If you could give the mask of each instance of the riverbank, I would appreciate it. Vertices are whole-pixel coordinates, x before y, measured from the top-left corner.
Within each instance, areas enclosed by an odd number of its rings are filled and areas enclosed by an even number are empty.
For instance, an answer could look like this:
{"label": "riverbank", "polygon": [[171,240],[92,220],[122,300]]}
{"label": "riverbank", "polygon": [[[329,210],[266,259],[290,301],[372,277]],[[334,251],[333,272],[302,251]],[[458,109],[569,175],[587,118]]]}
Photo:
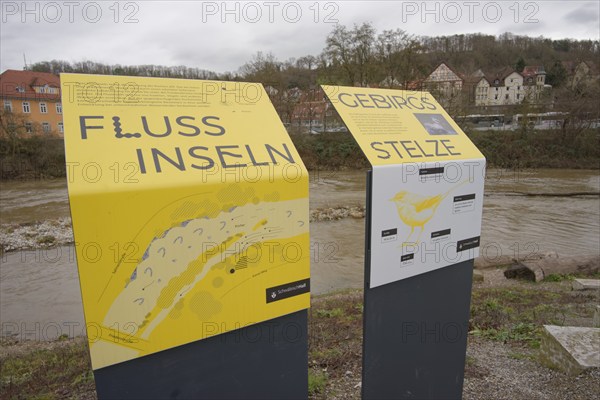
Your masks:
{"label": "riverbank", "polygon": [[39,222],[20,224],[4,224],[0,225],[0,254],[11,251],[24,250],[41,249],[70,244],[74,242],[73,238],[72,227],[70,218],[61,218],[54,220],[47,220]]}
{"label": "riverbank", "polygon": [[[547,168],[600,169],[600,129],[590,129],[579,132],[566,134],[560,130],[543,130],[525,129],[513,131],[466,131],[468,136],[487,158],[489,167],[506,168]],[[0,138],[0,180],[48,179],[66,176],[64,148],[63,140],[35,137],[13,141]],[[369,164],[359,147],[349,133],[336,132],[315,135],[294,133],[289,134],[308,170],[366,170]]]}
{"label": "riverbank", "polygon": [[[7,224],[0,224],[0,254],[13,251],[43,249],[72,244],[74,243],[71,221],[71,218],[60,218],[53,220],[47,220],[21,224],[17,223]],[[309,222],[335,221],[347,218],[362,219],[365,215],[365,206],[339,206],[335,207],[320,208],[310,211]]]}
{"label": "riverbank", "polygon": [[[489,167],[510,169],[543,168],[600,169],[600,129],[589,129],[573,134],[569,130],[569,136],[559,130],[544,130],[525,129],[513,131],[466,131],[467,135],[485,156]],[[291,137],[308,169],[365,169],[370,165],[350,135],[346,133],[329,133],[318,135],[292,134]]]}
{"label": "riverbank", "polygon": [[[474,283],[473,288],[463,395],[464,400],[487,399],[588,399],[596,397],[600,373],[598,369],[588,371],[574,378],[562,372],[544,367],[538,359],[542,325],[576,323],[582,326],[591,323],[591,314],[600,297],[597,291],[574,294],[568,277],[537,283],[503,280],[502,269],[486,269],[483,281]],[[309,387],[311,399],[360,399],[362,338],[362,290],[347,290],[313,298],[309,316]],[[35,398],[58,399],[95,399],[94,378],[91,370],[86,341],[82,338],[69,339],[63,338],[50,342],[20,341],[6,337],[0,341],[0,389],[5,399]]]}

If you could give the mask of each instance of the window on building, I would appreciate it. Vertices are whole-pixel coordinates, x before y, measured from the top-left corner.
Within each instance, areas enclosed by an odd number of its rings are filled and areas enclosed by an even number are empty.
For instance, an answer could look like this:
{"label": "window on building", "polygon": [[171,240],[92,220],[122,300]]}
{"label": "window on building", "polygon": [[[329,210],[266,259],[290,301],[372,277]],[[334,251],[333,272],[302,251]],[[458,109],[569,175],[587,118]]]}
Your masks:
{"label": "window on building", "polygon": [[42,102],[39,104],[40,108],[40,113],[45,114],[47,113],[47,104]]}
{"label": "window on building", "polygon": [[510,99],[509,98],[509,94],[506,94],[505,97],[506,100]]}
{"label": "window on building", "polygon": [[58,114],[62,114],[62,103],[56,103],[56,113]]}
{"label": "window on building", "polygon": [[25,89],[23,87],[19,86],[17,86],[16,89],[16,91],[20,93],[24,93],[25,91]]}
{"label": "window on building", "polygon": [[498,99],[498,95],[496,94],[494,98],[495,98],[496,101]]}
{"label": "window on building", "polygon": [[50,124],[47,122],[43,122],[42,124],[42,128],[44,133],[50,133]]}
{"label": "window on building", "polygon": [[520,94],[517,94],[516,97],[516,99],[520,99]]}
{"label": "window on building", "polygon": [[4,110],[10,112],[12,112],[12,104],[10,100],[4,100]]}
{"label": "window on building", "polygon": [[58,132],[60,133],[64,133],[64,129],[63,122],[59,122],[58,125]]}
{"label": "window on building", "polygon": [[29,102],[22,102],[22,107],[23,113],[30,113],[30,106]]}
{"label": "window on building", "polygon": [[31,122],[27,122],[26,121],[25,126],[26,133],[33,133],[33,127]]}

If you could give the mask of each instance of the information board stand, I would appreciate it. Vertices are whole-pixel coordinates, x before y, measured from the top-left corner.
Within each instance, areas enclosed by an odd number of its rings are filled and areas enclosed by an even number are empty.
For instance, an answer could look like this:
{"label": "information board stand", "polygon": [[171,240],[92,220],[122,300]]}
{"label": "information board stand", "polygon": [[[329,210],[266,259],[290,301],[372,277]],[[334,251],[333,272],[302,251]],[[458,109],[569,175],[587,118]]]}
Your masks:
{"label": "information board stand", "polygon": [[308,389],[307,312],[310,302],[310,251],[307,171],[262,86],[251,83],[65,74],[61,75],[69,197],[88,340],[99,399],[178,398],[210,399],[219,398],[306,398]]}
{"label": "information board stand", "polygon": [[307,342],[307,310],[297,312],[221,335],[198,341],[94,371],[98,398],[103,399],[298,399],[306,398],[308,393]]}
{"label": "information board stand", "polygon": [[378,89],[323,86],[325,92],[372,165],[372,169],[367,175],[367,202],[366,223],[362,393],[364,399],[456,399],[462,396],[472,277],[473,260],[479,252],[485,159],[472,143],[429,93]]}

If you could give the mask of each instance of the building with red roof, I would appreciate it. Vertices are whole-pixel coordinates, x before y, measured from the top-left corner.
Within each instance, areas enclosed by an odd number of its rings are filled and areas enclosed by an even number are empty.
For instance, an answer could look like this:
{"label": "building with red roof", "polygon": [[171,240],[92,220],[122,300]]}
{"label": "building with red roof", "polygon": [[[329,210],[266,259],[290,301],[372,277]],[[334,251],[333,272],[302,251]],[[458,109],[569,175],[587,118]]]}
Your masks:
{"label": "building with red roof", "polygon": [[13,135],[24,137],[31,135],[43,135],[63,137],[62,107],[60,89],[60,79],[58,75],[43,72],[10,70],[6,70],[0,76],[0,100],[2,104],[2,111],[3,121],[0,125],[0,136]]}

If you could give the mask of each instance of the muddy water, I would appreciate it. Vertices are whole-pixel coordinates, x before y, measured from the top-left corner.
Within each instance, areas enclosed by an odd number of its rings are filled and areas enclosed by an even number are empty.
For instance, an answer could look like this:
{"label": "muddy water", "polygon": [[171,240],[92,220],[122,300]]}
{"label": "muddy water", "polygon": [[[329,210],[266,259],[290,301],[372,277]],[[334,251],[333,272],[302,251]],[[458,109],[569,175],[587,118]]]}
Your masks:
{"label": "muddy water", "polygon": [[26,223],[49,219],[56,219],[69,216],[68,197],[66,183],[66,179],[58,179],[54,180],[15,182],[4,182],[0,183],[0,222],[4,224],[7,223]]}
{"label": "muddy water", "polygon": [[12,252],[1,256],[0,283],[0,335],[16,336],[21,339],[40,340],[50,340],[62,335],[77,336],[84,333],[84,321],[79,282],[76,267],[74,250],[72,246],[64,246],[51,249]]}
{"label": "muddy water", "polygon": [[[492,259],[500,254],[522,257],[529,254],[555,252],[563,255],[600,254],[600,198],[596,196],[559,197],[525,196],[521,193],[563,194],[600,191],[600,175],[595,171],[560,170],[511,171],[490,170],[486,179],[482,235],[482,254]],[[51,338],[61,334],[79,334],[84,325],[77,276],[72,247],[66,246],[58,249],[10,253],[2,256],[0,267],[0,311],[1,333],[27,337]],[[364,221],[349,218],[341,221],[311,223],[311,284],[313,294],[320,294],[337,289],[363,287]],[[13,222],[23,223],[69,216],[65,181],[44,182],[3,183],[0,198],[1,223]],[[310,190],[311,209],[342,205],[363,205],[365,201],[365,172],[327,172],[319,171],[311,175]]]}

